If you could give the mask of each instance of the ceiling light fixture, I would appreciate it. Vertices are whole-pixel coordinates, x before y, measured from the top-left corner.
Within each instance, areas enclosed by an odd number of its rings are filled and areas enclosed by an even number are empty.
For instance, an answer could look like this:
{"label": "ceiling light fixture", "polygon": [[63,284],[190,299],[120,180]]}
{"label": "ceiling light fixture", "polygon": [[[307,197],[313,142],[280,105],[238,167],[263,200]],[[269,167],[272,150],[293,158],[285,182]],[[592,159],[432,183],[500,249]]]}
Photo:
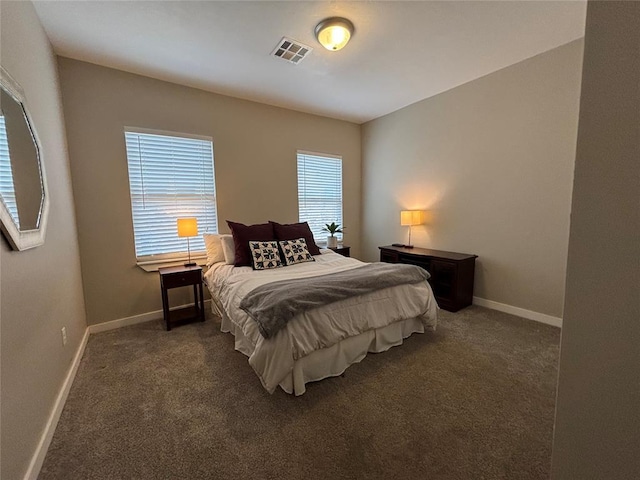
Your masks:
{"label": "ceiling light fixture", "polygon": [[354,31],[354,25],[348,19],[340,17],[332,17],[323,20],[315,27],[315,35],[320,44],[324,46],[327,50],[334,51],[342,49],[349,41]]}

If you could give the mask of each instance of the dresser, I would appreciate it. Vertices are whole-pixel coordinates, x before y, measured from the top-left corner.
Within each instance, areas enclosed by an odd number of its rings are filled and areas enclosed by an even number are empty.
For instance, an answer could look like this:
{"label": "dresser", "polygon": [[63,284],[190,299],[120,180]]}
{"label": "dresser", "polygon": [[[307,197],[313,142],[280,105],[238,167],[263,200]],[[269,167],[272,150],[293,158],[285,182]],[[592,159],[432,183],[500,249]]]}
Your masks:
{"label": "dresser", "polygon": [[380,247],[380,262],[410,264],[420,266],[429,272],[431,276],[429,281],[439,306],[446,310],[455,312],[471,304],[473,297],[474,276],[476,255],[419,248],[409,248],[390,246]]}

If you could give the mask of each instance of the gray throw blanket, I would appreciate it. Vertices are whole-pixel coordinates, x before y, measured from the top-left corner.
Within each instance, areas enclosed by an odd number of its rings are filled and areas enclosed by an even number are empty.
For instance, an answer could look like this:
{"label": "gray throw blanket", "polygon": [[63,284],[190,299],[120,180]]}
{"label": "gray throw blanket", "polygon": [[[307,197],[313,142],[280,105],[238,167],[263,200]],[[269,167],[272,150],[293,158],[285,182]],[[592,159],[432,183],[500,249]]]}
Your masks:
{"label": "gray throw blanket", "polygon": [[427,271],[417,266],[402,264],[372,263],[351,270],[308,278],[279,281],[260,286],[250,291],[240,303],[240,308],[255,320],[263,337],[268,338],[273,336],[281,329],[297,314],[348,298],[393,286],[425,282],[430,276]]}

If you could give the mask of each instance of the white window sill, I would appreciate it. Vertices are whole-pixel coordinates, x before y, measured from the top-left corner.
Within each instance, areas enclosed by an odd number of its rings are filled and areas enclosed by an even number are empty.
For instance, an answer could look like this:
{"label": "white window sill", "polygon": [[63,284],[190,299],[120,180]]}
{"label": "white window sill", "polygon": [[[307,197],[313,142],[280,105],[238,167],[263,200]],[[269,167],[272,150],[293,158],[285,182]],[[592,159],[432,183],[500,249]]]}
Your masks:
{"label": "white window sill", "polygon": [[[327,242],[326,238],[323,240],[319,240],[321,241],[315,240],[316,245],[320,248],[327,248],[327,246],[328,242]],[[342,237],[335,237],[338,238],[338,246],[341,246],[344,242]]]}
{"label": "white window sill", "polygon": [[[137,266],[147,272],[157,272],[159,268],[178,266],[184,265],[188,261],[187,257],[182,259],[174,259],[162,261],[141,262],[137,262]],[[196,257],[192,257],[191,261],[196,263],[198,265],[204,267],[207,259],[206,256],[200,256]]]}

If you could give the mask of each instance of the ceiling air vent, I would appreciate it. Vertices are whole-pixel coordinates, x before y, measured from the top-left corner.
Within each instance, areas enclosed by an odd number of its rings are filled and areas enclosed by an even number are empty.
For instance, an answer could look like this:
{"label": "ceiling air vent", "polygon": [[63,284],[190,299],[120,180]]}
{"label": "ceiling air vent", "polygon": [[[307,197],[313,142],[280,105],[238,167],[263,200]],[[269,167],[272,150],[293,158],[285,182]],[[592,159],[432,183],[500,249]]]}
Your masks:
{"label": "ceiling air vent", "polygon": [[296,64],[300,63],[313,49],[310,47],[299,42],[283,37],[276,48],[273,50],[272,55],[283,59],[291,63]]}

